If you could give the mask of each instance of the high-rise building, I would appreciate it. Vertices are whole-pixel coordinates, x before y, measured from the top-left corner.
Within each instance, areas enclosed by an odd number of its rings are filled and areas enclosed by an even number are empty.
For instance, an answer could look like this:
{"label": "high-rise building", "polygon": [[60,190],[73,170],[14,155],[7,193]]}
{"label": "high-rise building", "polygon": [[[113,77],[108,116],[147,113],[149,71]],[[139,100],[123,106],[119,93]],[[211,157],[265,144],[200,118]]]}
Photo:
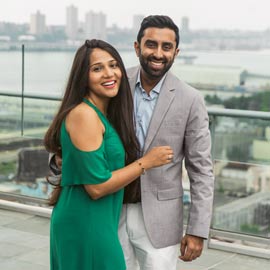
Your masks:
{"label": "high-rise building", "polygon": [[106,40],[106,35],[107,37],[106,30],[106,16],[105,14],[101,12],[97,13],[92,11],[90,11],[86,13],[85,18],[85,38],[89,39],[93,39],[94,38],[99,39]]}
{"label": "high-rise building", "polygon": [[139,14],[133,16],[133,21],[132,30],[137,33],[139,31],[141,23],[145,16],[143,15],[137,15]]}
{"label": "high-rise building", "polygon": [[187,17],[183,17],[181,21],[181,31],[185,33],[188,33],[190,31],[189,26],[189,18]]}
{"label": "high-rise building", "polygon": [[30,19],[30,33],[36,35],[41,35],[45,33],[46,31],[46,19],[45,15],[40,13],[40,11],[38,11],[34,14],[31,14]]}
{"label": "high-rise building", "polygon": [[71,5],[66,8],[66,34],[69,40],[76,40],[78,36],[79,21],[78,18],[78,8],[73,5]]}

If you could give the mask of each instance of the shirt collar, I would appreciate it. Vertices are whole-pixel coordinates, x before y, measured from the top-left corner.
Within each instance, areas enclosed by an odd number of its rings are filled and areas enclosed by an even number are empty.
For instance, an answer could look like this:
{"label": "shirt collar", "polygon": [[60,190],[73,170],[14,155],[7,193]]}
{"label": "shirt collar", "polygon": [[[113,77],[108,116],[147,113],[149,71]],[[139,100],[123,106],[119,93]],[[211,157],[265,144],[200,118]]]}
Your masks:
{"label": "shirt collar", "polygon": [[[161,87],[164,81],[167,74],[168,73],[165,73],[159,82],[155,86],[151,91],[152,92],[154,92],[158,94],[160,93]],[[138,87],[143,91],[145,91],[142,86],[140,76],[141,71],[139,72],[138,73],[136,84],[136,87]]]}

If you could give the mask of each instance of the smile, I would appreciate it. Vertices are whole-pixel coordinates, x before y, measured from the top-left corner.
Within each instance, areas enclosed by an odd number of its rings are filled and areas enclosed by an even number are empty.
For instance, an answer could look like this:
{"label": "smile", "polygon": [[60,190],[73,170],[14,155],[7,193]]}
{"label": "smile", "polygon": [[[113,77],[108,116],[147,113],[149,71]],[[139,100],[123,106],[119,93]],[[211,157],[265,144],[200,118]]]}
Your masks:
{"label": "smile", "polygon": [[163,64],[163,62],[155,62],[151,61],[151,64],[155,66],[162,66]]}
{"label": "smile", "polygon": [[164,65],[164,62],[160,62],[150,61],[150,66],[151,64],[152,69],[154,69],[158,70],[163,69]]}
{"label": "smile", "polygon": [[113,81],[109,81],[102,84],[104,86],[111,86],[115,84],[116,82],[114,79]]}

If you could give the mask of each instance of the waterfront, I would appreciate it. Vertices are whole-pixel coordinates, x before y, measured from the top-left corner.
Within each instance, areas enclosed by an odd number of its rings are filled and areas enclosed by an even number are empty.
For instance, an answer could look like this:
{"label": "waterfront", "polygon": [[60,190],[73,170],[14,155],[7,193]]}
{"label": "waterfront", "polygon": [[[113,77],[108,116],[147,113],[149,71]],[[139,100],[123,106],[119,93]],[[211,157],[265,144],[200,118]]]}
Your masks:
{"label": "waterfront", "polygon": [[[173,68],[181,79],[189,83],[200,83],[200,78],[205,76],[199,74],[206,70],[212,69],[210,76],[214,80],[218,81],[222,77],[214,71],[221,68],[234,72],[234,70],[246,70],[251,73],[266,75],[270,76],[270,50],[252,51],[188,51],[183,49],[180,55],[176,60]],[[30,94],[52,95],[61,96],[65,86],[74,55],[74,52],[30,52],[26,51],[24,59],[25,63],[24,78],[24,87],[25,93]],[[0,51],[0,91],[20,93],[22,80],[22,55],[20,51]],[[119,51],[122,57],[126,66],[129,67],[138,64],[138,59],[133,51]],[[193,65],[185,65],[182,56],[196,56]],[[255,78],[253,80],[250,84],[255,83]],[[259,83],[267,83],[267,81]],[[229,74],[224,74],[225,77]]]}

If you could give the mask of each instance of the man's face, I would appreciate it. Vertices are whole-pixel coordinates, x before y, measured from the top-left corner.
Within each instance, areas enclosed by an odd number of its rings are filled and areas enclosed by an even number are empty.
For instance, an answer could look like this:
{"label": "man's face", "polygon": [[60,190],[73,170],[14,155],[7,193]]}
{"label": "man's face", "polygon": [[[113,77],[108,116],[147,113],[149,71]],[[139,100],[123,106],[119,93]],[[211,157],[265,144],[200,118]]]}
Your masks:
{"label": "man's face", "polygon": [[156,80],[161,79],[164,74],[169,70],[172,65],[174,61],[175,56],[177,56],[179,50],[176,46],[175,35],[174,31],[168,28],[156,28],[152,27],[146,29],[140,43],[136,42],[134,44],[135,49],[141,65],[145,75],[150,79]]}

